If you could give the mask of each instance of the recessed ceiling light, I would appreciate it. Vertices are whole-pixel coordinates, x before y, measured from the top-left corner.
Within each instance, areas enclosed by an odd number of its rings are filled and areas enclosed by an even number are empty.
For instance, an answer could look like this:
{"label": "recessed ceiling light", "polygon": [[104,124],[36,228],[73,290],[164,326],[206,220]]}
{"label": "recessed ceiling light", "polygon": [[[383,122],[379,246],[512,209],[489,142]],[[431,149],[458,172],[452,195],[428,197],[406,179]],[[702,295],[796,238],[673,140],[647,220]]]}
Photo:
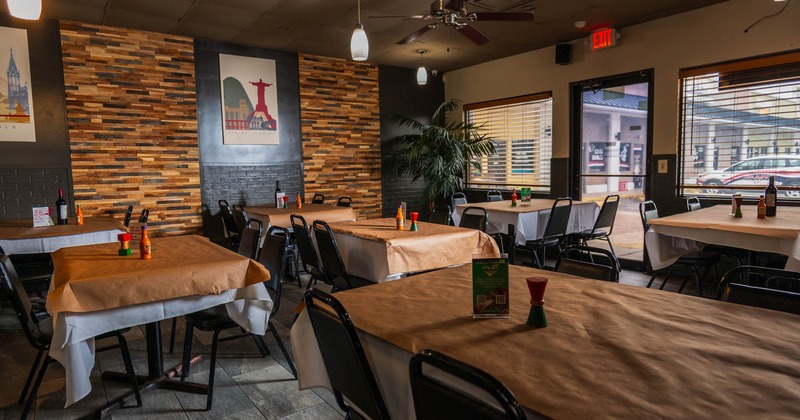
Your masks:
{"label": "recessed ceiling light", "polygon": [[579,29],[584,28],[587,22],[583,20],[581,20],[579,21],[574,22],[574,26]]}

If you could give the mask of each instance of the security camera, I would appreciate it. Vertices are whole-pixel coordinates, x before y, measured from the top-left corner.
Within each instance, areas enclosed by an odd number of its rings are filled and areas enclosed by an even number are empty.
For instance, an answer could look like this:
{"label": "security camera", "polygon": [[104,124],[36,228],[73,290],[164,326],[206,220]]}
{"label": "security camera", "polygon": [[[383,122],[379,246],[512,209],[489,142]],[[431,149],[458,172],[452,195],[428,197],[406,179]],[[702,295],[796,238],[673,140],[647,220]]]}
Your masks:
{"label": "security camera", "polygon": [[436,77],[438,74],[438,70],[434,70],[436,69],[432,70],[431,71],[432,76]]}

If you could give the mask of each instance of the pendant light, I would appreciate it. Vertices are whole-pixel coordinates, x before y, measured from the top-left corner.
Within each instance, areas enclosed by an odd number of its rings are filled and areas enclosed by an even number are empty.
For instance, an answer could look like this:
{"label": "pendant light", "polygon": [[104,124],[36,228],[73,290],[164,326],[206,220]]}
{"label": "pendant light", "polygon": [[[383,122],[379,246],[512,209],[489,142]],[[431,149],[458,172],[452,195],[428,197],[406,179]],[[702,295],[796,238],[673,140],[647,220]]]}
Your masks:
{"label": "pendant light", "polygon": [[42,0],[7,0],[7,3],[10,14],[15,17],[28,20],[36,20],[40,18],[42,7]]}
{"label": "pendant light", "polygon": [[357,0],[358,16],[358,22],[353,32],[351,39],[351,56],[354,61],[363,61],[367,60],[369,51],[368,39],[360,19],[361,18],[360,11],[360,0]]}
{"label": "pendant light", "polygon": [[416,52],[420,54],[420,66],[417,71],[417,83],[420,85],[426,85],[428,80],[427,69],[423,65],[423,54],[428,51],[421,49]]}

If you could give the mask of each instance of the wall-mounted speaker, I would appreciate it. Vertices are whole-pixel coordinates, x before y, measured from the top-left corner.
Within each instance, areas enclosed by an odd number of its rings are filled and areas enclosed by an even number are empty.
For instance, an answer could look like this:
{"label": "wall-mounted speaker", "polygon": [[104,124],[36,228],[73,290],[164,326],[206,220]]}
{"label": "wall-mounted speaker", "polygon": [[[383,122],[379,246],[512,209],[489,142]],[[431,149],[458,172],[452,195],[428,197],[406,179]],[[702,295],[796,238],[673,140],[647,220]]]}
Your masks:
{"label": "wall-mounted speaker", "polygon": [[571,59],[571,44],[557,44],[556,47],[555,59],[555,63],[561,65],[566,65],[570,63]]}

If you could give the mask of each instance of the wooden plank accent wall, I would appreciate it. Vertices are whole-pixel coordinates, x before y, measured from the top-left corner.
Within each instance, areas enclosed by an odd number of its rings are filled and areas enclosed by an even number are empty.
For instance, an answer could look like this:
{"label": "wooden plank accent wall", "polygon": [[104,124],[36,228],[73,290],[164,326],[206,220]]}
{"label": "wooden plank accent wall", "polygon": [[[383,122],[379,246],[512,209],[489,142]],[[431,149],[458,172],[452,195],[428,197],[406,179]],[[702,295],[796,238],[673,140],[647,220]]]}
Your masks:
{"label": "wooden plank accent wall", "polygon": [[347,60],[300,54],[299,61],[301,112],[303,145],[304,178],[306,198],[309,202],[315,192],[326,195],[326,202],[333,202],[338,196],[349,195],[353,201],[353,207],[360,219],[381,217],[381,158],[378,71],[378,65],[352,62]]}
{"label": "wooden plank accent wall", "polygon": [[194,68],[194,46],[191,38],[71,22],[61,21],[61,36],[68,121],[75,199],[86,215],[113,214],[121,219],[128,205],[133,205],[135,216],[144,208],[150,209],[148,225],[156,235],[171,235],[198,232],[201,226],[201,204]]}

